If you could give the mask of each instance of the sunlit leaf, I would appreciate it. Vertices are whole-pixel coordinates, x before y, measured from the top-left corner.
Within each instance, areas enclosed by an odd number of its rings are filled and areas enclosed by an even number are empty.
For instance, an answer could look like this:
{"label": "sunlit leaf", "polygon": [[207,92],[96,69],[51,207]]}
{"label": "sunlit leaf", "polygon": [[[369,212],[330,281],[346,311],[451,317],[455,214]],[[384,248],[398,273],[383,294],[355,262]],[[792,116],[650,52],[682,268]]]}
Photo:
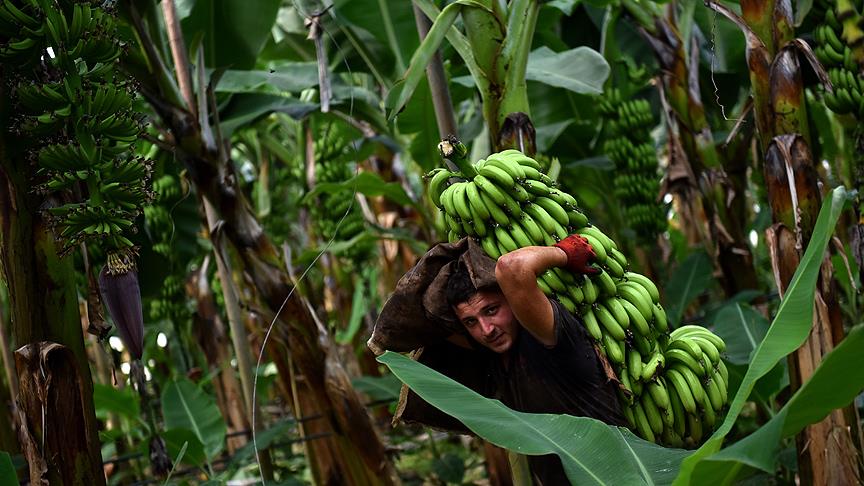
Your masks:
{"label": "sunlit leaf", "polygon": [[564,88],[577,93],[596,94],[601,94],[603,90],[603,84],[608,76],[610,71],[609,65],[600,53],[588,47],[580,47],[566,51],[557,53],[544,46],[530,53],[528,60],[526,76],[528,80],[538,81],[553,86]]}

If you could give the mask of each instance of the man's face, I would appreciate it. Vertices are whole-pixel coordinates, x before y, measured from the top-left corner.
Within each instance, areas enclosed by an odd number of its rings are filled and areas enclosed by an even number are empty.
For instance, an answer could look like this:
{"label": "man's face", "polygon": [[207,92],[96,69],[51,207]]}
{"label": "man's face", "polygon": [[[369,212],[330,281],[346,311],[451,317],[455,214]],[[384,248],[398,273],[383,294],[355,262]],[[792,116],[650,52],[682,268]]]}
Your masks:
{"label": "man's face", "polygon": [[519,325],[512,313],[508,303],[500,291],[478,291],[467,301],[457,305],[454,310],[458,318],[476,341],[497,353],[503,353],[509,350],[514,342],[519,330]]}

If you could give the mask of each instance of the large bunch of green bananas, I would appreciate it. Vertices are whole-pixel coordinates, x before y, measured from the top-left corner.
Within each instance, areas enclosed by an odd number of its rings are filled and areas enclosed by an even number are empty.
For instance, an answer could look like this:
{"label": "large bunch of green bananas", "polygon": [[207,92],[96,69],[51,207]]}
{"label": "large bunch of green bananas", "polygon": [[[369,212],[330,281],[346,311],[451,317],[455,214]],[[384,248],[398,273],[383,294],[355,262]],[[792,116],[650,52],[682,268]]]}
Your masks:
{"label": "large bunch of green bananas", "polygon": [[76,247],[84,240],[93,240],[110,252],[128,250],[134,245],[124,235],[135,230],[134,222],[142,207],[152,198],[148,186],[149,164],[133,153],[132,146],[143,131],[140,117],[132,108],[134,95],[129,84],[115,68],[122,49],[117,37],[115,18],[100,2],[64,0],[3,0],[0,4],[0,61],[11,68],[11,87],[17,115],[14,121],[15,128],[36,168],[34,183],[37,191],[59,195],[58,200],[71,202],[48,208],[47,213],[65,252]]}
{"label": "large bunch of green bananas", "polygon": [[722,340],[703,327],[687,326],[670,333],[665,311],[659,301],[659,290],[648,277],[629,271],[627,259],[614,241],[593,225],[579,208],[576,200],[541,172],[536,161],[515,150],[504,150],[474,164],[459,159],[459,172],[438,168],[428,174],[430,200],[441,209],[449,229],[450,242],[468,236],[476,239],[490,257],[495,258],[524,246],[549,245],[573,233],[586,237],[597,255],[596,261],[602,271],[593,276],[577,275],[560,268],[549,269],[537,278],[538,285],[547,296],[557,300],[569,311],[580,316],[588,332],[614,367],[622,383],[621,397],[633,430],[645,439],[674,446],[692,446],[699,443],[726,403],[726,370],[719,357],[725,346]]}
{"label": "large bunch of green bananas", "polygon": [[622,100],[620,92],[613,87],[599,104],[599,109],[609,128],[609,137],[604,144],[604,151],[616,166],[614,180],[615,194],[624,210],[627,222],[636,233],[638,238],[644,241],[653,241],[667,226],[664,205],[656,203],[660,187],[660,178],[658,174],[658,162],[650,134],[653,118],[648,102],[643,99]]}
{"label": "large bunch of green bananas", "polygon": [[838,114],[850,114],[860,119],[864,117],[864,79],[861,75],[860,67],[864,57],[864,32],[861,27],[864,23],[861,13],[862,6],[860,1],[828,2],[820,2],[824,10],[823,23],[817,26],[814,32],[816,43],[814,54],[826,69],[833,88],[833,92],[825,91],[823,97],[828,108]]}

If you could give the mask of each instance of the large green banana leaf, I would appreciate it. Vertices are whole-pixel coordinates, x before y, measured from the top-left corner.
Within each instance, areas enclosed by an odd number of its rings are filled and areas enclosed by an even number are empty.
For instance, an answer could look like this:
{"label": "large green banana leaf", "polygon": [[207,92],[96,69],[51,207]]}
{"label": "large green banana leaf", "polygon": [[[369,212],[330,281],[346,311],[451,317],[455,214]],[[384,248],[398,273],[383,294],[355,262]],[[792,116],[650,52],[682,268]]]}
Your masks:
{"label": "large green banana leaf", "polygon": [[389,367],[394,374],[426,401],[463,422],[473,432],[492,443],[525,455],[557,454],[561,459],[568,477],[573,484],[586,485],[624,485],[645,484],[652,485],[671,484],[681,461],[690,451],[665,448],[643,440],[623,428],[611,427],[595,419],[562,415],[522,413],[509,409],[499,401],[486,398],[443,375],[398,353],[387,352],[377,359]]}
{"label": "large green banana leaf", "polygon": [[[847,193],[843,187],[838,187],[824,200],[811,240],[781,303],[776,316],[764,339],[755,350],[749,367],[721,425],[707,442],[681,464],[681,471],[674,484],[679,485],[700,483],[701,474],[694,476],[694,471],[704,459],[720,450],[723,440],[731,429],[758,379],[767,374],[779,361],[799,347],[806,339],[811,329],[814,304],[814,296],[819,270],[825,254],[826,247],[847,198]],[[808,406],[819,407],[819,400],[815,400]],[[762,445],[772,450],[776,444]],[[763,437],[769,437],[767,431]]]}

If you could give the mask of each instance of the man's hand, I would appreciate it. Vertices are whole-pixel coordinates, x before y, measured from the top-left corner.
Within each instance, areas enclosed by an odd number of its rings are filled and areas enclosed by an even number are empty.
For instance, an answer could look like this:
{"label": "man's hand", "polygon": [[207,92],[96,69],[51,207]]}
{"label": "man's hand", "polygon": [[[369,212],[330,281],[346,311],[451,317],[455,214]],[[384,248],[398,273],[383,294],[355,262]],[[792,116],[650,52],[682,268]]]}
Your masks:
{"label": "man's hand", "polygon": [[596,254],[587,240],[581,236],[573,234],[563,239],[554,245],[564,251],[567,256],[567,264],[563,267],[574,273],[593,275],[601,271],[597,268],[591,266],[588,264],[596,259]]}

